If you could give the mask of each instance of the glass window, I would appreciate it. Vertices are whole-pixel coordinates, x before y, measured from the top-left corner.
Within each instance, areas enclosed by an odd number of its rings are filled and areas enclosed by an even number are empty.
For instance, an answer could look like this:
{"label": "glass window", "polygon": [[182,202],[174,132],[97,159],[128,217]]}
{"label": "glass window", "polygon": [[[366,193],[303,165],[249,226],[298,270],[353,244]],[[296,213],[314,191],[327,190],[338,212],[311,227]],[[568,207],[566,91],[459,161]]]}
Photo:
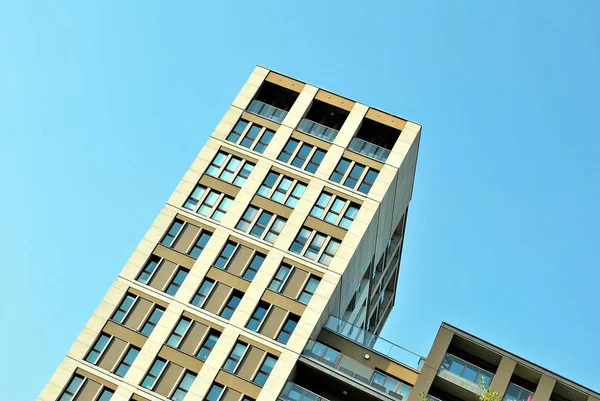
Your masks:
{"label": "glass window", "polygon": [[330,177],[330,180],[339,183],[341,182],[348,168],[351,163],[349,159],[342,158],[338,164],[337,165],[334,171]]}
{"label": "glass window", "polygon": [[228,196],[224,196],[219,203],[216,209],[213,213],[211,217],[213,219],[220,222],[223,218],[231,205],[233,203],[233,199],[232,198]]}
{"label": "glass window", "polygon": [[221,194],[220,192],[214,190],[210,190],[208,194],[204,199],[197,212],[205,217],[209,217],[213,208],[218,200]]}
{"label": "glass window", "polygon": [[82,382],[84,381],[84,377],[80,375],[75,374],[71,379],[58,401],[71,401],[81,386]]}
{"label": "glass window", "polygon": [[221,385],[217,383],[213,383],[205,399],[207,401],[217,401],[219,400],[224,389],[224,386]]}
{"label": "glass window", "polygon": [[292,185],[293,181],[293,180],[285,176],[279,181],[279,182],[275,189],[275,192],[271,195],[271,199],[277,202],[282,203],[287,193],[290,189]]}
{"label": "glass window", "polygon": [[317,201],[313,207],[310,213],[313,216],[317,218],[321,218],[327,207],[333,195],[329,194],[330,193],[322,192]]}
{"label": "glass window", "polygon": [[250,226],[252,222],[258,213],[258,208],[249,205],[244,214],[239,221],[236,226],[236,229],[246,232]]}
{"label": "glass window", "polygon": [[155,255],[152,255],[145,265],[140,273],[137,278],[137,281],[147,285],[161,260],[161,258]]}
{"label": "glass window", "polygon": [[351,188],[355,188],[360,179],[361,176],[365,168],[364,166],[355,163],[346,179],[343,184],[344,185]]}
{"label": "glass window", "polygon": [[145,335],[149,336],[158,322],[162,316],[165,310],[161,307],[159,306],[155,306],[154,309],[145,323],[140,332]]}
{"label": "glass window", "polygon": [[206,278],[202,283],[199,288],[197,292],[192,299],[191,304],[200,307],[203,305],[214,285],[215,281],[211,279]]}
{"label": "glass window", "polygon": [[242,187],[245,183],[246,181],[253,169],[254,165],[246,161],[238,174],[233,181],[233,184],[239,187]]}
{"label": "glass window", "polygon": [[237,143],[237,142],[248,124],[248,122],[244,120],[240,119],[237,123],[233,129],[228,135],[226,138],[229,142]]}
{"label": "glass window", "polygon": [[122,323],[127,314],[133,305],[137,298],[137,297],[133,295],[128,293],[121,303],[118,308],[113,315],[112,320],[118,323]]}
{"label": "glass window", "polygon": [[179,383],[171,397],[171,400],[176,401],[182,401],[189,390],[196,377],[194,373],[187,370],[183,377]]}
{"label": "glass window", "polygon": [[301,253],[308,240],[308,239],[312,233],[312,230],[310,230],[304,227],[302,227],[300,231],[297,235],[292,244],[290,247],[290,251],[299,254]]}
{"label": "glass window", "polygon": [[290,314],[286,320],[280,332],[277,337],[277,341],[283,344],[287,343],[289,339],[299,320],[299,316],[292,314]]}
{"label": "glass window", "polygon": [[300,295],[298,299],[298,301],[304,304],[308,304],[308,303],[312,297],[320,281],[319,277],[313,276],[311,275]]}
{"label": "glass window", "polygon": [[311,173],[315,173],[322,161],[326,152],[322,150],[317,148],[304,169],[308,172]]}
{"label": "glass window", "polygon": [[266,129],[263,134],[260,138],[258,142],[255,146],[253,150],[259,153],[263,153],[266,148],[273,138],[274,134],[275,134],[273,131]]}
{"label": "glass window", "polygon": [[242,277],[246,280],[251,281],[255,276],[265,259],[265,255],[260,253],[256,252],[253,256],[249,264],[244,272]]}
{"label": "glass window", "polygon": [[300,148],[300,149],[292,160],[290,164],[295,167],[300,168],[302,168],[306,162],[307,158],[308,160],[309,155],[313,148],[313,146],[304,143]]}
{"label": "glass window", "polygon": [[340,241],[337,240],[332,238],[329,242],[320,258],[319,259],[319,263],[321,263],[328,266],[335,255],[340,245]]}
{"label": "glass window", "polygon": [[325,216],[324,220],[332,224],[336,224],[337,221],[346,203],[346,201],[340,198],[336,197],[329,210]]}
{"label": "glass window", "polygon": [[299,143],[300,142],[292,138],[288,140],[288,141],[284,148],[278,157],[278,160],[283,161],[281,162],[287,163],[290,159]]}
{"label": "glass window", "polygon": [[175,219],[172,224],[168,231],[165,235],[161,242],[162,245],[169,247],[171,247],[176,237],[180,231],[184,223],[181,220]]}
{"label": "glass window", "polygon": [[189,272],[189,270],[183,268],[179,268],[168,286],[165,291],[168,295],[174,296],[177,292],[180,287],[187,276]]}
{"label": "glass window", "polygon": [[106,388],[103,388],[99,396],[96,400],[97,401],[109,401],[113,395],[114,393],[114,391],[110,389],[105,387]]}
{"label": "glass window", "polygon": [[249,320],[246,326],[249,329],[256,332],[259,328],[263,321],[266,316],[270,306],[269,304],[261,300],[258,305],[253,314]]}
{"label": "glass window", "polygon": [[228,320],[230,319],[242,298],[242,294],[238,291],[234,291],[227,303],[222,311],[221,310],[220,316]]}
{"label": "glass window", "polygon": [[303,256],[307,258],[315,261],[327,239],[326,235],[316,232],[309,244],[309,245],[305,252]]}
{"label": "glass window", "polygon": [[215,330],[211,329],[209,333],[201,347],[197,352],[196,357],[201,360],[205,361],[214,347],[220,336],[220,333]]}
{"label": "glass window", "polygon": [[118,366],[114,372],[117,376],[124,377],[127,372],[135,360],[140,351],[140,349],[131,345],[128,350]]}
{"label": "glass window", "polygon": [[288,206],[294,208],[303,194],[307,186],[303,183],[299,182],[297,182],[285,203]]}
{"label": "glass window", "polygon": [[264,238],[265,241],[272,243],[274,243],[280,234],[287,220],[281,217],[276,217],[274,221]]}
{"label": "glass window", "polygon": [[263,234],[273,215],[272,213],[267,212],[263,210],[260,215],[258,219],[250,231],[250,234],[256,237],[260,238]]}
{"label": "glass window", "polygon": [[209,166],[206,171],[208,175],[210,175],[216,177],[219,171],[227,158],[227,154],[223,152],[219,151]]}
{"label": "glass window", "polygon": [[182,340],[191,324],[191,319],[184,317],[182,317],[177,324],[175,328],[167,340],[166,344],[174,348],[178,348]]}
{"label": "glass window", "polygon": [[157,358],[146,375],[141,384],[142,387],[152,390],[157,380],[163,371],[166,364],[166,361],[160,358]]}
{"label": "glass window", "polygon": [[243,160],[237,157],[232,156],[226,164],[224,168],[221,172],[218,178],[224,181],[228,182],[232,182],[236,171],[241,164]]}
{"label": "glass window", "polygon": [[248,347],[247,343],[237,342],[229,356],[224,364],[223,369],[231,373],[235,373]]}
{"label": "glass window", "polygon": [[273,278],[269,286],[269,289],[275,292],[280,292],[291,270],[291,266],[285,264],[281,264],[276,274]]}
{"label": "glass window", "polygon": [[204,249],[206,245],[210,239],[212,235],[213,234],[207,231],[203,230],[202,230],[196,242],[190,251],[189,254],[190,257],[197,259],[200,255]]}
{"label": "glass window", "polygon": [[213,265],[214,266],[222,270],[224,270],[230,260],[234,254],[238,246],[238,244],[232,241],[227,241],[226,245],[223,248]]}
{"label": "glass window", "polygon": [[184,204],[183,207],[190,210],[194,210],[197,205],[204,194],[206,190],[206,187],[197,184],[192,193],[188,198]]}
{"label": "glass window", "polygon": [[274,366],[277,360],[276,358],[272,356],[267,354],[267,355],[262,365],[254,379],[253,382],[259,386],[264,386],[264,385],[273,369]]}
{"label": "glass window", "polygon": [[257,192],[260,195],[268,198],[269,197],[272,190],[280,175],[280,174],[270,171]]}
{"label": "glass window", "polygon": [[340,221],[339,226],[347,230],[349,229],[357,214],[359,209],[358,205],[354,203],[351,203],[346,210],[341,220]]}
{"label": "glass window", "polygon": [[240,145],[247,148],[251,148],[252,145],[257,138],[262,128],[262,127],[256,125],[252,125],[250,129],[247,133],[244,138],[240,143]]}
{"label": "glass window", "polygon": [[370,190],[378,175],[378,172],[375,170],[369,169],[362,182],[358,189],[359,192],[366,194],[368,194]]}
{"label": "glass window", "polygon": [[96,341],[89,352],[85,359],[88,363],[96,364],[99,358],[102,353],[106,348],[111,338],[112,337],[104,333],[101,333],[100,337]]}

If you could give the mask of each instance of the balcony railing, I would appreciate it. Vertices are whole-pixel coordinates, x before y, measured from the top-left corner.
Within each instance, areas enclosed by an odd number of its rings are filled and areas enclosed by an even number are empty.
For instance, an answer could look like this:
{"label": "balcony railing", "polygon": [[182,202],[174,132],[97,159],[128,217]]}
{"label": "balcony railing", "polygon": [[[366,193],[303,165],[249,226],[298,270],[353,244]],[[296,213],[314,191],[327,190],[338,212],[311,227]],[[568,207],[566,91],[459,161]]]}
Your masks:
{"label": "balcony railing", "polygon": [[291,382],[287,382],[278,398],[284,401],[328,401],[327,399],[316,394],[296,384]]}
{"label": "balcony railing", "polygon": [[406,400],[412,387],[396,379],[359,362],[317,341],[310,340],[302,354],[320,362],[374,389],[390,396],[398,400]]}
{"label": "balcony railing", "polygon": [[426,398],[430,401],[442,401],[442,400],[438,398],[431,395],[427,394]]}
{"label": "balcony railing", "polygon": [[425,358],[413,352],[360,328],[337,317],[330,315],[324,327],[337,334],[387,357],[399,363],[407,366],[411,368],[419,370]]}
{"label": "balcony railing", "polygon": [[444,358],[440,367],[440,371],[447,371],[461,378],[477,385],[482,383],[486,386],[489,386],[494,375],[491,373],[451,354],[447,353]]}
{"label": "balcony railing", "polygon": [[513,383],[510,383],[508,388],[504,396],[503,401],[532,401],[534,393],[528,390]]}
{"label": "balcony railing", "polygon": [[329,142],[333,142],[338,134],[338,130],[334,129],[305,118],[303,118],[298,126],[298,130],[315,137],[325,140]]}
{"label": "balcony railing", "polygon": [[382,162],[386,161],[390,153],[390,150],[371,143],[358,138],[353,138],[349,144],[348,148],[353,151],[364,155],[368,157]]}
{"label": "balcony railing", "polygon": [[278,108],[267,104],[257,100],[253,100],[248,108],[248,111],[262,116],[277,122],[281,123],[286,116],[287,115],[287,111]]}

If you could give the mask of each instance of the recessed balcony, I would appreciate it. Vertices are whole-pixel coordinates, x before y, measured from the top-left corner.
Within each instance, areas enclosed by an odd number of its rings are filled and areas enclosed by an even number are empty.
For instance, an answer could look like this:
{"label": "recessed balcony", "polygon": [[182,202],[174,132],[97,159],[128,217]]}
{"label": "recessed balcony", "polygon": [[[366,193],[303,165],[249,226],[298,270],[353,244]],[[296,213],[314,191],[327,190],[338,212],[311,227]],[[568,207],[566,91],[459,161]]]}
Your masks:
{"label": "recessed balcony", "polygon": [[526,389],[513,383],[510,383],[506,392],[504,396],[503,401],[532,401],[534,394],[533,392]]}
{"label": "recessed balcony", "polygon": [[398,400],[406,400],[412,387],[395,378],[374,369],[317,341],[310,340],[302,354],[309,358],[317,361],[380,392]]}
{"label": "recessed balcony", "polygon": [[291,108],[298,96],[297,92],[291,90],[267,81],[264,81],[247,109],[250,112],[280,123],[284,120],[288,112]]}
{"label": "recessed balcony", "polygon": [[387,159],[390,153],[390,150],[385,148],[355,137],[351,141],[347,149],[384,163]]}
{"label": "recessed balcony", "polygon": [[310,108],[305,116],[301,121],[297,128],[300,131],[310,135],[324,140],[330,142],[334,141],[341,127],[349,114],[347,111],[332,105],[318,100],[314,100]]}
{"label": "recessed balcony", "polygon": [[326,398],[322,397],[317,394],[310,391],[292,382],[287,382],[279,396],[279,400],[286,401],[328,401]]}
{"label": "recessed balcony", "polygon": [[280,123],[284,120],[287,115],[287,111],[278,108],[267,104],[258,100],[253,100],[248,108],[249,112],[256,114],[277,122]]}
{"label": "recessed balcony", "polygon": [[478,395],[481,391],[480,385],[489,386],[494,375],[491,373],[477,366],[451,354],[447,353],[443,360],[437,375],[442,378]]}
{"label": "recessed balcony", "polygon": [[351,141],[348,147],[349,150],[359,153],[383,163],[387,160],[391,150],[395,144],[401,133],[401,131],[392,127],[383,124],[376,121],[365,118],[355,137]]}

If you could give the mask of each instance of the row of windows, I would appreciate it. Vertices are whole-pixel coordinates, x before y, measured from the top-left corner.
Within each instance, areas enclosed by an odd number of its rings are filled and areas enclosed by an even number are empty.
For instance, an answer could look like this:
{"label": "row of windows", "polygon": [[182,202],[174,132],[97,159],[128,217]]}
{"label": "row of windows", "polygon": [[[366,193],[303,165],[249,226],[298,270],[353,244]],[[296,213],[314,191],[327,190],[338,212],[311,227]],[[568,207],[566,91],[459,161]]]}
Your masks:
{"label": "row of windows", "polygon": [[[140,385],[149,390],[154,390],[159,382],[162,375],[166,370],[171,362],[159,357],[157,357],[146,375],[143,379]],[[181,376],[181,377],[177,384],[170,392],[169,396],[167,397],[174,401],[183,401],[192,384],[196,378],[196,374],[193,372],[186,369]]]}
{"label": "row of windows", "polygon": [[277,239],[286,223],[287,219],[252,205],[250,205],[246,210],[237,224],[235,229],[246,232],[255,237],[263,240],[272,244]]}
{"label": "row of windows", "polygon": [[[226,398],[226,393],[229,389],[227,387],[219,383],[214,382],[211,386],[207,395],[205,398],[206,401],[218,401]],[[240,400],[241,401],[255,401],[252,398],[242,394]]]}
{"label": "row of windows", "polygon": [[[80,398],[79,395],[84,393],[84,388],[90,384],[91,380],[79,374],[74,374],[69,382],[57,400],[58,401],[71,401],[77,398]],[[92,389],[91,394],[85,394],[89,396],[88,401],[109,401],[114,393],[112,389],[105,387],[93,382],[96,386]]]}
{"label": "row of windows", "polygon": [[221,221],[233,202],[233,198],[230,196],[222,193],[211,188],[208,188],[202,185],[197,185],[182,207],[219,222]]}
{"label": "row of windows", "polygon": [[[111,320],[119,324],[126,324],[127,319],[135,308],[140,302],[139,301],[143,299],[137,295],[128,292],[125,297],[121,302],[113,314]],[[150,310],[143,324],[137,329],[140,333],[146,336],[149,336],[162,316],[165,310],[162,306],[157,305],[153,305]]]}
{"label": "row of windows", "polygon": [[[133,363],[140,351],[139,348],[130,344],[125,346],[121,353],[119,361],[116,364],[110,360],[110,354],[108,358],[104,358],[106,351],[110,348],[112,344],[118,341],[123,342],[108,334],[103,332],[102,332],[90,350],[85,358],[86,361],[95,365],[102,365],[105,359],[108,359],[108,365],[103,367],[120,377],[124,377]],[[119,348],[117,352],[121,351]]]}
{"label": "row of windows", "polygon": [[[236,375],[244,357],[251,347],[247,344],[241,341],[238,341],[231,352],[224,364],[223,370]],[[270,354],[266,353],[257,371],[253,374],[252,382],[257,385],[262,387],[267,380],[278,358]]]}
{"label": "row of windows", "polygon": [[330,236],[313,229],[303,226],[294,240],[290,248],[291,252],[299,254],[308,259],[318,262],[327,266],[330,264],[338,249],[341,243],[340,241]]}
{"label": "row of windows", "polygon": [[[367,195],[378,175],[379,171],[346,158],[342,158],[331,175],[330,180]],[[312,174],[314,174],[325,156],[326,151],[318,147],[294,138],[290,138],[277,158],[280,161]],[[259,153],[263,153],[267,145],[274,135],[273,131],[264,128],[256,124],[241,119],[227,137],[228,141],[235,143]],[[219,151],[218,158],[222,158],[224,153]],[[238,164],[241,159],[237,158]]]}
{"label": "row of windows", "polygon": [[[183,241],[184,233],[190,224],[180,219],[175,219],[161,241],[161,244],[167,247],[173,248],[177,248],[179,244],[179,241]],[[179,249],[194,259],[198,258],[211,237],[212,233],[206,230],[198,230],[196,236],[190,242],[189,246],[184,245],[184,249]]]}

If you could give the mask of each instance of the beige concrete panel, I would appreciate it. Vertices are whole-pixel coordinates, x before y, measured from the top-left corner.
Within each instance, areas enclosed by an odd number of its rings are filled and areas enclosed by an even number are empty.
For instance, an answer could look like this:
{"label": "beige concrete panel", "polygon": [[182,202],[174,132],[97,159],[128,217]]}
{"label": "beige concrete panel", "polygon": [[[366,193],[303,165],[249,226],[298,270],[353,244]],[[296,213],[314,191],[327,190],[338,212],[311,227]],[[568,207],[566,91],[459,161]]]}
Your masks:
{"label": "beige concrete panel", "polygon": [[292,134],[293,128],[282,125],[276,132],[269,145],[263,154],[263,158],[273,161],[275,161],[283,148]]}
{"label": "beige concrete panel", "polygon": [[266,352],[261,349],[254,347],[250,347],[247,351],[236,373],[240,377],[246,380],[252,381],[255,373],[258,369]]}
{"label": "beige concrete panel", "polygon": [[203,362],[196,358],[190,355],[184,353],[169,346],[164,345],[160,350],[158,355],[162,358],[165,359],[194,372],[198,374],[203,365]]}
{"label": "beige concrete panel", "polygon": [[127,327],[133,330],[137,331],[141,326],[147,317],[151,310],[154,305],[153,303],[143,298],[138,298],[131,311],[123,323]]}
{"label": "beige concrete panel", "polygon": [[221,401],[240,401],[243,394],[231,388],[227,388],[225,391],[224,395],[221,397]]}
{"label": "beige concrete panel", "polygon": [[96,382],[92,380],[88,380],[83,384],[82,388],[77,396],[77,400],[80,401],[91,400],[95,400],[102,386],[101,384]]}
{"label": "beige concrete panel", "polygon": [[320,88],[315,96],[315,99],[334,106],[350,112],[353,108],[356,103],[351,100],[321,89]]}
{"label": "beige concrete panel", "polygon": [[[261,84],[254,84],[249,82],[256,82],[260,79],[257,77],[246,82],[232,103],[232,106],[245,110],[248,106],[258,90]],[[250,76],[254,75],[254,73]]]}
{"label": "beige concrete panel", "polygon": [[291,299],[267,289],[264,293],[262,299],[267,302],[278,306],[285,310],[287,310],[298,315],[302,315],[306,309],[305,305],[300,303],[295,300]]}
{"label": "beige concrete panel", "polygon": [[396,116],[391,115],[382,111],[373,108],[369,108],[368,113],[367,111],[366,117],[372,120],[401,131],[405,128],[407,121]]}
{"label": "beige concrete panel", "polygon": [[440,327],[433,344],[425,361],[424,364],[431,367],[436,370],[439,368],[448,348],[453,337],[453,332],[443,327]]}
{"label": "beige concrete panel", "polygon": [[102,330],[107,334],[112,335],[136,346],[142,348],[147,339],[145,336],[124,326],[118,324],[112,321],[107,321],[105,325]]}
{"label": "beige concrete panel", "polygon": [[351,110],[349,115],[342,126],[334,142],[334,143],[342,148],[346,148],[349,144],[351,140],[355,135],[359,128],[362,121],[366,114],[368,110],[368,106],[358,103],[356,103]]}
{"label": "beige concrete panel", "polygon": [[231,131],[241,116],[242,114],[242,110],[238,108],[234,107],[230,107],[225,113],[220,121],[215,128],[213,134],[212,132],[212,137],[220,140],[224,140]]}
{"label": "beige concrete panel", "polygon": [[190,224],[186,224],[185,226],[179,234],[172,247],[175,250],[185,254],[188,250],[192,244],[192,243],[197,236],[199,231],[199,228]]}
{"label": "beige concrete panel", "polygon": [[172,278],[173,275],[178,266],[177,264],[169,261],[164,258],[158,269],[153,276],[148,285],[160,291],[163,291]]}
{"label": "beige concrete panel", "polygon": [[192,322],[191,326],[183,340],[180,344],[179,349],[183,352],[193,355],[197,352],[208,333],[209,327],[199,322]]}
{"label": "beige concrete panel", "polygon": [[269,71],[265,79],[267,81],[278,85],[291,90],[295,92],[301,93],[307,85],[302,82],[281,74],[277,73],[273,71]]}
{"label": "beige concrete panel", "polygon": [[[337,165],[343,154],[344,150],[342,147],[336,146],[332,146],[329,150],[325,155],[319,167],[314,175],[316,178],[328,183],[330,185],[339,190],[343,191],[342,185],[335,184],[332,182],[328,182],[329,178]],[[336,143],[340,135],[340,133],[336,138]]]}
{"label": "beige concrete panel", "polygon": [[158,384],[155,388],[154,391],[163,396],[168,397],[180,379],[182,374],[183,374],[184,368],[172,362],[170,362],[159,379]]}
{"label": "beige concrete panel", "polygon": [[505,394],[511,379],[513,373],[516,366],[516,361],[512,359],[507,356],[502,356],[500,363],[496,372],[491,382],[490,387],[491,390],[496,391],[500,394]]}
{"label": "beige concrete panel", "polygon": [[247,291],[249,284],[249,282],[239,277],[232,274],[227,271],[224,271],[214,267],[211,267],[208,272],[207,277],[217,281],[230,287],[235,288],[241,291]]}
{"label": "beige concrete panel", "polygon": [[216,381],[230,388],[232,388],[255,399],[261,392],[261,388],[254,384],[241,378],[222,370],[218,372],[216,377]]}
{"label": "beige concrete panel", "polygon": [[108,371],[112,371],[113,369],[120,360],[128,344],[124,341],[117,338],[113,338],[110,343],[107,349],[102,356],[98,364],[99,367]]}
{"label": "beige concrete panel", "polygon": [[309,85],[305,85],[303,89],[282,122],[282,125],[285,125],[289,127],[295,128],[307,112],[318,89],[316,87]]}
{"label": "beige concrete panel", "polygon": [[259,331],[262,334],[270,338],[275,338],[283,324],[284,321],[287,315],[287,311],[274,305],[266,318]]}
{"label": "beige concrete panel", "polygon": [[537,386],[534,394],[533,401],[549,401],[553,391],[557,380],[553,378],[546,375],[542,374],[539,382]]}
{"label": "beige concrete panel", "polygon": [[424,393],[427,394],[436,376],[437,372],[437,368],[433,368],[429,366],[424,365],[421,370],[414,386],[409,395],[407,401],[421,401],[420,393]]}
{"label": "beige concrete panel", "polygon": [[296,299],[304,287],[309,275],[308,273],[304,271],[299,268],[294,268],[290,274],[288,279],[282,292],[282,294],[292,299]]}
{"label": "beige concrete panel", "polygon": [[233,288],[221,283],[215,283],[216,286],[213,290],[207,301],[205,303],[202,309],[204,309],[211,313],[218,314],[222,307],[228,299],[232,289]]}
{"label": "beige concrete panel", "polygon": [[247,264],[248,264],[253,253],[253,250],[245,246],[240,245],[236,253],[229,263],[226,269],[229,272],[237,276],[241,276],[244,271]]}

